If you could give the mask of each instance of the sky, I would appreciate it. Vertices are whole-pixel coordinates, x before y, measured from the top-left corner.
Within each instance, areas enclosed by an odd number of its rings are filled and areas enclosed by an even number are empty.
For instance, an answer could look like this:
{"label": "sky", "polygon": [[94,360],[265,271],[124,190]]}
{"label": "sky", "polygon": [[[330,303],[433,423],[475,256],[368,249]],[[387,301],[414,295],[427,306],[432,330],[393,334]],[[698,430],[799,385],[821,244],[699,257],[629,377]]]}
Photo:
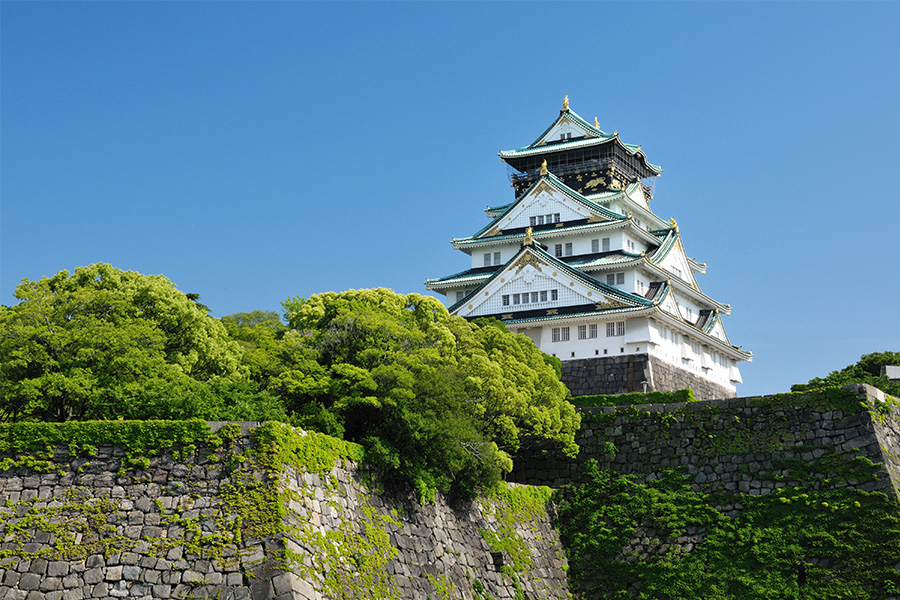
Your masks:
{"label": "sky", "polygon": [[485,225],[484,207],[513,201],[507,170],[496,153],[528,145],[556,119],[566,93],[573,111],[643,149],[651,163],[663,166],[651,207],[662,218],[676,217],[688,255],[709,265],[699,282],[705,294],[734,307],[725,324],[730,341],[754,352],[754,362],[743,364],[738,396],[774,393],[855,362],[865,353],[900,349],[900,194],[892,186],[900,160],[900,2],[844,3],[592,3],[8,2],[0,2],[0,304],[12,305],[17,284],[99,261],[142,273],[165,275],[184,292],[198,293],[216,316],[261,309],[278,311],[287,297],[380,286],[404,293],[427,293],[422,282],[468,268],[469,258],[449,244]]}

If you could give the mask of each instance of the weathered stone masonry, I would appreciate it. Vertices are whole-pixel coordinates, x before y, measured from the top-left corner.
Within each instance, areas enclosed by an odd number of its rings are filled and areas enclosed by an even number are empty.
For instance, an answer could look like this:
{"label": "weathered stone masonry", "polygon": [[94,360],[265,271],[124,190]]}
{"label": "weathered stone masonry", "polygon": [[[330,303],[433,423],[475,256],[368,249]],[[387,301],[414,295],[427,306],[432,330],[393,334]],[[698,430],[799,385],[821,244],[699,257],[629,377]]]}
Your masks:
{"label": "weathered stone masonry", "polygon": [[573,396],[601,394],[617,394],[656,391],[675,391],[681,389],[693,389],[696,398],[706,400],[729,398],[736,396],[734,391],[684,370],[676,368],[668,363],[646,353],[638,353],[616,356],[566,360],[561,363],[562,370],[561,377]]}
{"label": "weathered stone masonry", "polygon": [[[67,449],[58,449],[42,473],[22,465],[0,473],[1,549],[16,552],[0,564],[0,598],[7,600],[79,600],[93,598],[185,598],[311,600],[324,599],[321,568],[370,558],[352,555],[351,542],[378,537],[365,534],[366,524],[381,524],[389,544],[377,550],[390,559],[378,575],[401,598],[441,598],[441,590],[451,590],[453,597],[476,598],[479,589],[495,598],[511,598],[519,589],[529,597],[567,598],[566,560],[547,512],[514,524],[511,530],[495,500],[486,499],[454,506],[439,496],[434,504],[422,506],[409,494],[371,491],[362,483],[374,475],[353,463],[338,464],[326,476],[287,469],[278,485],[294,492],[286,518],[303,526],[285,534],[242,538],[207,557],[192,551],[196,546],[165,541],[183,539],[188,528],[214,541],[216,533],[241,527],[223,504],[229,485],[222,463],[201,453],[177,458],[170,450],[151,459],[148,469],[119,473],[124,453],[115,447],[99,447],[95,457],[72,459]],[[511,535],[528,548],[528,565],[517,573],[510,569],[510,556],[492,550],[486,537]],[[108,524],[108,538],[117,540],[106,552],[92,550],[84,557],[72,546],[102,547],[92,535]],[[316,555],[327,536],[338,536],[346,554],[337,558]],[[297,567],[285,568],[285,550],[296,552]],[[250,446],[247,427],[237,445]],[[373,520],[372,515],[392,515],[393,522]],[[267,474],[256,471],[254,479],[264,483]],[[71,532],[73,543],[62,543],[67,536]]]}
{"label": "weathered stone masonry", "polygon": [[[876,490],[900,497],[900,408],[883,402],[884,394],[870,385],[851,386],[860,399],[873,408],[880,406],[887,412],[879,419],[877,411],[861,410],[846,414],[840,410],[803,405],[787,406],[755,397],[673,404],[585,408],[578,442],[582,450],[576,460],[537,452],[518,457],[510,480],[525,483],[559,486],[576,480],[588,458],[597,460],[601,468],[638,476],[639,482],[657,478],[662,470],[681,468],[690,478],[695,491],[765,494],[779,488],[799,485],[789,479],[775,480],[771,477],[781,459],[815,460],[832,451],[838,453],[842,462],[848,462],[859,456],[883,465],[878,481],[846,481],[844,485],[869,491]],[[612,418],[596,420],[593,415],[604,415]]]}

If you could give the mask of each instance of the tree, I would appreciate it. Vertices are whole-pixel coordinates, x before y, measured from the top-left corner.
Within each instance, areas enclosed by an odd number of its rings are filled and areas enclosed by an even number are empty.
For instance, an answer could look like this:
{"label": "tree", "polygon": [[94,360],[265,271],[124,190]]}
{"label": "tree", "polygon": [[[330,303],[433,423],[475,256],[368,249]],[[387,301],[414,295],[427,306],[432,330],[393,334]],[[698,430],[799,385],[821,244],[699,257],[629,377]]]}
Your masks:
{"label": "tree", "polygon": [[571,456],[578,452],[574,439],[580,420],[573,406],[566,401],[567,390],[559,380],[558,367],[524,336],[511,334],[499,321],[470,322],[451,316],[437,299],[415,294],[401,295],[385,289],[319,294],[308,299],[292,298],[283,303],[291,331],[283,339],[285,370],[272,380],[271,388],[280,394],[305,425],[366,445],[368,458],[392,475],[411,482],[424,498],[436,489],[470,495],[498,480],[512,465],[510,456],[526,438],[554,442]]}
{"label": "tree", "polygon": [[803,391],[828,386],[841,386],[856,383],[866,383],[872,385],[893,396],[900,398],[900,383],[890,381],[886,376],[881,375],[881,369],[885,366],[900,366],[900,352],[885,351],[863,355],[857,363],[848,366],[838,371],[834,371],[822,378],[813,378],[806,384],[795,384],[791,386],[792,391]]}
{"label": "tree", "polygon": [[100,263],[34,281],[24,280],[14,292],[19,304],[0,309],[0,417],[6,420],[27,419],[51,420],[203,416],[207,411],[203,405],[205,383],[217,379],[236,382],[247,378],[238,343],[229,339],[223,323],[207,315],[206,309],[181,292],[166,277],[116,269],[107,264]]}
{"label": "tree", "polygon": [[281,341],[288,329],[282,322],[278,314],[272,311],[255,310],[248,313],[238,313],[222,317],[222,321],[230,337],[238,342],[243,350],[242,362],[248,368],[251,379],[264,388],[268,387],[270,380],[286,368],[281,356]]}

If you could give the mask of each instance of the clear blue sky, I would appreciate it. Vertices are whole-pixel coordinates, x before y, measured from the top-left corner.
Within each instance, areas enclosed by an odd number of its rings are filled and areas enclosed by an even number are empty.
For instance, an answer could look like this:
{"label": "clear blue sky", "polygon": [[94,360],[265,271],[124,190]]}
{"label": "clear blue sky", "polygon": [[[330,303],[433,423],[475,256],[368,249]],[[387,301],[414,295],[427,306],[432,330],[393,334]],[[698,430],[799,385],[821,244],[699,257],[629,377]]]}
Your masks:
{"label": "clear blue sky", "polygon": [[864,353],[900,349],[900,197],[895,186],[900,154],[900,3],[213,3],[3,2],[0,77],[0,235],[0,303],[10,305],[17,282],[100,261],[143,273],[166,274],[182,291],[198,293],[216,316],[255,309],[277,310],[286,297],[374,286],[424,294],[423,280],[465,269],[468,258],[450,247],[450,237],[470,235],[485,223],[483,207],[512,200],[506,169],[495,153],[529,144],[557,116],[564,93],[577,113],[643,148],[651,162],[663,166],[652,208],[665,219],[676,217],[689,255],[710,265],[699,281],[705,293],[734,307],[725,324],[732,342],[755,351],[755,361],[744,367],[740,395],[771,393],[854,362]]}

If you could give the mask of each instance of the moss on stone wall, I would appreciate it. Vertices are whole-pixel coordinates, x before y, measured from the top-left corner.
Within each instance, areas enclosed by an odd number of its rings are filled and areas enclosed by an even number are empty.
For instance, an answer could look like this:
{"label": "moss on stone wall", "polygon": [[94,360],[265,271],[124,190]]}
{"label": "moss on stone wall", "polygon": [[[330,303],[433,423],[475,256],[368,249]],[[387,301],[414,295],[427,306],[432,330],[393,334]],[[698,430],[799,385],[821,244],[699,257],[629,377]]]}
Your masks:
{"label": "moss on stone wall", "polygon": [[[900,597],[900,506],[895,496],[886,494],[885,468],[873,454],[864,455],[856,445],[870,447],[874,436],[868,414],[890,413],[859,399],[855,391],[835,388],[705,405],[689,405],[665,411],[648,411],[636,406],[593,414],[584,422],[596,425],[597,449],[610,442],[604,432],[617,442],[628,435],[616,433],[649,431],[658,444],[645,440],[624,459],[635,475],[617,473],[620,456],[606,462],[612,470],[601,470],[597,461],[588,461],[580,480],[558,493],[562,542],[568,547],[572,590],[591,598],[703,598],[723,600],[852,598],[862,600]],[[818,430],[826,419],[842,432],[839,443],[819,443],[837,434]],[[642,464],[641,456],[655,457]]]}

